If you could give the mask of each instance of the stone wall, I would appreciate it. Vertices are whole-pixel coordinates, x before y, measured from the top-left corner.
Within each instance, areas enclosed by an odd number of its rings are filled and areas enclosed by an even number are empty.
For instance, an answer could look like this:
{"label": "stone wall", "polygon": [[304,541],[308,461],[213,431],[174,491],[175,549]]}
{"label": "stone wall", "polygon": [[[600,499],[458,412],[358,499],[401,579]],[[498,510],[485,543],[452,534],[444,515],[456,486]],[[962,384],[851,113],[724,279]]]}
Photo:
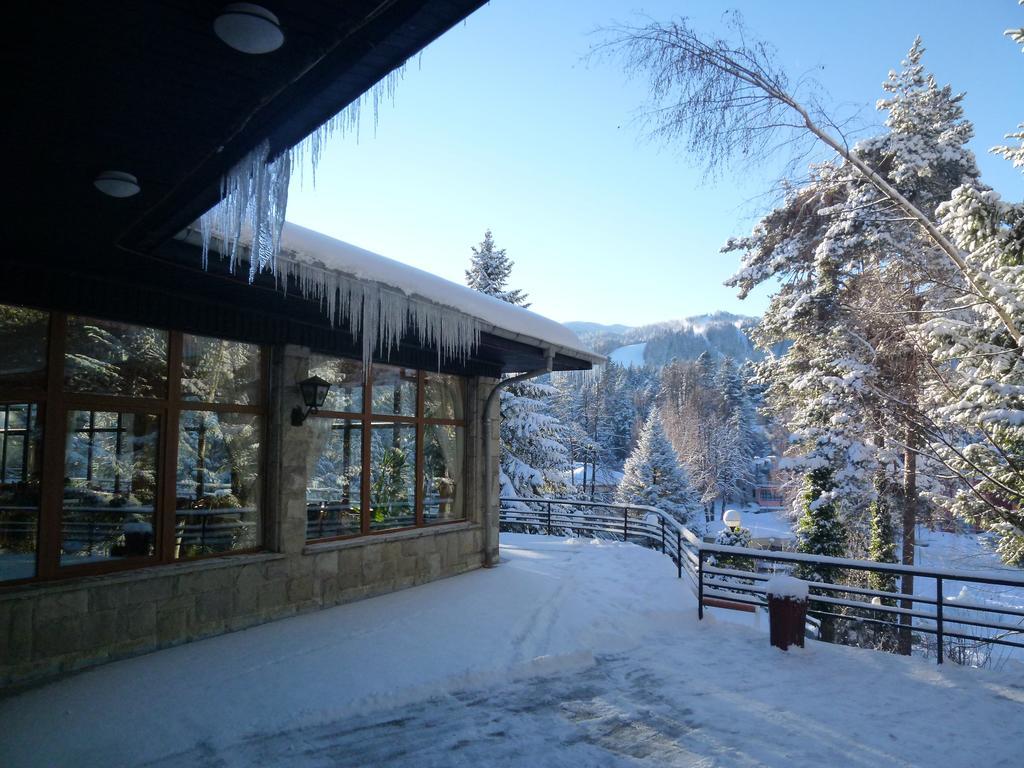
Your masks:
{"label": "stone wall", "polygon": [[[29,683],[118,658],[138,654],[304,612],[405,588],[480,567],[483,561],[483,524],[484,474],[481,438],[482,412],[492,381],[472,380],[469,388],[465,467],[467,521],[333,542],[306,545],[306,476],[315,457],[310,428],[291,427],[288,415],[298,400],[295,383],[304,377],[309,352],[302,348],[275,349],[270,423],[268,427],[266,552],[222,557],[39,585],[27,585],[0,591],[0,687]],[[496,469],[489,482],[497,484]]]}

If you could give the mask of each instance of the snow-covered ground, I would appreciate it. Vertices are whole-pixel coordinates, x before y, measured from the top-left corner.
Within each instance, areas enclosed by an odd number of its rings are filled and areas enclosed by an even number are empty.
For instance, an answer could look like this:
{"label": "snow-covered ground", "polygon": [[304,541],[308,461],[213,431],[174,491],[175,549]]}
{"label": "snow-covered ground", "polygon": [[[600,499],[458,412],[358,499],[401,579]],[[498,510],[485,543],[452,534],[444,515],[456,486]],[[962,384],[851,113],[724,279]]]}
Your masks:
{"label": "snow-covered ground", "polygon": [[[792,524],[786,515],[786,510],[763,508],[753,504],[744,507],[730,506],[739,513],[741,520],[741,526],[750,530],[754,540],[765,540],[773,538],[780,541],[789,540],[795,538]],[[707,523],[705,529],[705,535],[714,536],[723,530],[724,526],[721,517],[721,513],[718,513],[715,520]]]}
{"label": "snow-covered ground", "polygon": [[1018,766],[1024,740],[1024,668],[1010,664],[1000,674],[812,642],[787,654],[769,647],[765,631],[696,616],[693,596],[665,556],[633,545],[505,534],[502,566],[109,665],[0,701],[0,766],[446,766],[473,765],[584,766]]}
{"label": "snow-covered ground", "polygon": [[620,347],[609,353],[609,359],[619,365],[629,368],[633,367],[640,368],[644,367],[644,355],[646,346],[646,342],[633,344]]}
{"label": "snow-covered ground", "polygon": [[573,467],[571,481],[574,486],[579,485],[583,485],[585,479],[588,484],[592,481],[598,485],[607,486],[616,486],[622,481],[624,474],[619,471],[602,467],[598,467],[595,478],[593,469],[590,465],[585,466],[577,463]]}

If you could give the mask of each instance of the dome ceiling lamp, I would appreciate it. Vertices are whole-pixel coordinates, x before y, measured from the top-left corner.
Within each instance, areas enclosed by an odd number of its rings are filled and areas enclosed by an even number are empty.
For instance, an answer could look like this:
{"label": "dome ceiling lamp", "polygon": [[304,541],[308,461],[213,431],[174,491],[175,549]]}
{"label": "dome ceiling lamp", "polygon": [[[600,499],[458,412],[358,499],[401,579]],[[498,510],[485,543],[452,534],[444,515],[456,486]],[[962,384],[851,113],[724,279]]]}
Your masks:
{"label": "dome ceiling lamp", "polygon": [[224,7],[213,23],[214,32],[228,46],[243,53],[257,55],[273,52],[284,44],[284,34],[276,15],[264,7],[250,3],[230,3]]}
{"label": "dome ceiling lamp", "polygon": [[95,188],[104,194],[116,198],[125,198],[134,196],[140,192],[141,188],[136,177],[128,172],[108,170],[98,174],[93,182]]}

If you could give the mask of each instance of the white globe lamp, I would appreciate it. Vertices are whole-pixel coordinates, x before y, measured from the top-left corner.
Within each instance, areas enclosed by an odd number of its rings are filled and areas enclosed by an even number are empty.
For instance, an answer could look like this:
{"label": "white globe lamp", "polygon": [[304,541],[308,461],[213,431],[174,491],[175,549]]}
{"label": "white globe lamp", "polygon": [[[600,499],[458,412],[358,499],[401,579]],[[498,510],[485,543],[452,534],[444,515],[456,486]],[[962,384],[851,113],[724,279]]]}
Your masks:
{"label": "white globe lamp", "polygon": [[741,521],[740,513],[733,509],[728,509],[723,513],[722,518],[723,522],[728,529],[735,530],[740,527]]}

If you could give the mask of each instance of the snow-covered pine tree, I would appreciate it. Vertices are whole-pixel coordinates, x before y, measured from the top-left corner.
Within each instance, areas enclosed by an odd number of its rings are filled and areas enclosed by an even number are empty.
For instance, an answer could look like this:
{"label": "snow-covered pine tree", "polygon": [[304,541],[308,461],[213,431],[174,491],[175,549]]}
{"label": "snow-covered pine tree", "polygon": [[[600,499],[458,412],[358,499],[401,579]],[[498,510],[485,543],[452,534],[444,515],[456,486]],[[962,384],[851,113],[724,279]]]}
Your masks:
{"label": "snow-covered pine tree", "polygon": [[501,425],[499,434],[501,450],[499,477],[501,496],[529,497],[546,495],[559,496],[569,493],[569,452],[565,445],[567,437],[565,428],[551,412],[551,403],[556,391],[550,384],[532,380],[518,383],[502,391],[500,398]]}
{"label": "snow-covered pine tree", "polygon": [[609,360],[603,367],[600,378],[601,388],[600,408],[603,424],[599,437],[603,460],[606,465],[617,469],[622,467],[632,448],[634,425],[639,418],[629,386],[628,369]]}
{"label": "snow-covered pine tree", "polygon": [[[953,509],[966,519],[979,522],[999,536],[999,552],[1005,562],[1024,566],[1024,355],[992,308],[967,290],[948,313],[926,320],[921,329],[938,369],[945,375],[929,389],[940,420],[955,429],[955,439],[942,439],[935,445],[939,458],[961,478],[964,484],[953,494]],[[996,192],[974,181],[955,189],[951,200],[939,208],[941,226],[965,253],[967,264],[1024,331],[1024,203],[1008,203]],[[1021,141],[1019,145],[994,148],[1024,172],[1024,131],[1007,136]]]}
{"label": "snow-covered pine tree", "polygon": [[480,244],[471,248],[472,252],[470,268],[465,271],[467,285],[480,292],[503,300],[514,305],[528,307],[527,296],[522,290],[506,288],[514,263],[507,255],[506,249],[496,249],[491,230],[487,229]]}
{"label": "snow-covered pine tree", "polygon": [[[872,561],[883,563],[897,563],[897,553],[892,516],[892,507],[889,495],[884,487],[879,487],[875,498],[870,507],[870,537],[869,556]],[[896,575],[871,572],[868,579],[869,588],[877,591],[896,592]],[[883,604],[894,606],[895,600],[883,598]]]}
{"label": "snow-covered pine tree", "polygon": [[[803,553],[842,558],[846,553],[846,530],[840,518],[834,493],[836,488],[831,467],[823,466],[806,474],[800,502],[804,511],[797,524],[797,551]],[[811,582],[837,583],[841,575],[839,568],[817,564],[797,565],[796,573],[798,577]],[[835,637],[835,621],[829,617],[823,617],[820,626],[821,639],[831,643]]]}
{"label": "snow-covered pine tree", "polygon": [[[832,471],[829,467],[822,467],[807,473],[800,501],[803,513],[797,524],[797,551],[807,554],[813,554],[831,557],[843,557],[846,552],[846,531],[839,517],[835,495],[835,484]],[[814,582],[828,582],[835,583],[840,575],[839,568],[815,564],[798,565],[798,571],[801,578]]]}
{"label": "snow-covered pine tree", "polygon": [[[742,268],[730,281],[744,295],[755,285],[778,278],[782,282],[761,325],[759,342],[765,347],[789,339],[793,345],[779,358],[769,358],[759,371],[766,382],[769,402],[789,423],[811,468],[821,458],[832,468],[845,522],[862,529],[879,471],[902,471],[902,491],[897,497],[902,508],[903,562],[913,564],[914,524],[919,511],[922,476],[917,467],[925,443],[922,393],[934,372],[913,338],[915,326],[931,315],[946,312],[964,279],[947,256],[916,222],[890,213],[891,202],[851,163],[813,166],[811,182],[789,192],[785,204],[761,221],[752,236],[726,246],[746,250]],[[960,106],[962,96],[936,84],[922,66],[924,47],[916,40],[901,70],[890,74],[879,108],[887,111],[887,132],[856,145],[855,154],[916,205],[932,212],[954,188],[979,176],[967,143],[973,131]],[[880,444],[902,453],[895,465],[877,455]],[[904,579],[903,592],[912,593],[912,576]]]}
{"label": "snow-covered pine tree", "polygon": [[732,358],[726,357],[720,362],[716,377],[716,386],[721,399],[726,428],[731,434],[728,451],[722,458],[722,486],[725,490],[725,502],[744,501],[753,497],[754,470],[754,458],[759,453],[760,441],[756,416],[751,399],[739,370]]}
{"label": "snow-covered pine tree", "polygon": [[[502,390],[500,396],[501,427],[499,432],[500,446],[499,484],[501,496],[531,497],[541,495],[563,495],[569,492],[570,461],[565,428],[552,411],[556,388],[537,379],[514,384]],[[466,271],[467,283],[476,290],[515,305],[525,306],[525,294],[519,289],[510,290],[506,288],[513,264],[503,249],[495,249],[491,233],[488,229],[480,246],[472,248],[471,267]]]}
{"label": "snow-covered pine tree", "polygon": [[[750,530],[742,526],[730,527],[726,526],[716,535],[714,543],[719,545],[746,548],[750,547],[752,542],[752,534]],[[732,569],[752,572],[756,570],[756,565],[753,559],[739,555],[731,555],[719,554],[717,555],[709,556],[707,561],[709,565]],[[735,577],[723,576],[718,579],[725,582],[735,581]],[[748,585],[753,582],[742,578],[741,582]]]}
{"label": "snow-covered pine tree", "polygon": [[698,504],[698,500],[687,475],[663,430],[660,413],[653,409],[645,421],[636,446],[625,463],[624,475],[618,487],[616,501],[625,504],[639,504],[655,507],[671,515],[682,524],[689,523]]}

